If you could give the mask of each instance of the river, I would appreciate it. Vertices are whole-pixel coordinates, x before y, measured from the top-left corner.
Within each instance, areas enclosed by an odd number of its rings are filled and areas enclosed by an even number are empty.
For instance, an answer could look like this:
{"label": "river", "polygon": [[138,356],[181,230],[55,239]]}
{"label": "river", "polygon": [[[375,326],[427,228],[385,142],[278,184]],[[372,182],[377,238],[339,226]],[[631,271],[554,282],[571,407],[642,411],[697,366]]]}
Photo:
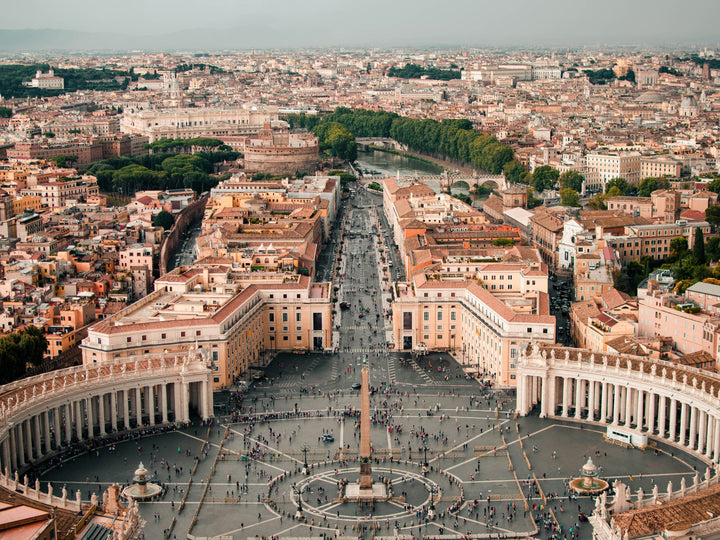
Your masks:
{"label": "river", "polygon": [[417,172],[418,175],[438,175],[441,167],[421,160],[409,158],[405,156],[374,150],[370,151],[358,151],[357,163],[362,170],[375,171],[381,173],[385,176],[393,176],[397,175],[399,170],[400,176],[412,176]]}

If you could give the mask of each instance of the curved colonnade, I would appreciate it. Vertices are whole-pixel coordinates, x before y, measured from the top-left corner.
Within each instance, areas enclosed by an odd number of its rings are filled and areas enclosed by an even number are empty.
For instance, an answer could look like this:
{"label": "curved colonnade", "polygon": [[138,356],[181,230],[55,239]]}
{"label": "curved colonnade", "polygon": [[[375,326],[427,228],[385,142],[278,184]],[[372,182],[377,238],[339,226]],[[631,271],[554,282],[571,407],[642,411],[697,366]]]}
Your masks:
{"label": "curved colonnade", "polygon": [[188,357],[143,357],[133,360],[79,366],[55,371],[20,380],[0,387],[0,471],[20,471],[34,463],[66,449],[70,444],[107,436],[113,432],[130,430],[189,420],[191,409],[196,410],[204,420],[213,415],[212,371],[201,356],[191,351]]}
{"label": "curved colonnade", "polygon": [[720,376],[703,370],[644,357],[593,352],[583,349],[543,346],[531,346],[519,359],[517,370],[517,410],[520,415],[528,415],[535,406],[540,406],[540,416],[604,424],[649,437],[682,448],[708,463],[717,463],[720,457]]}

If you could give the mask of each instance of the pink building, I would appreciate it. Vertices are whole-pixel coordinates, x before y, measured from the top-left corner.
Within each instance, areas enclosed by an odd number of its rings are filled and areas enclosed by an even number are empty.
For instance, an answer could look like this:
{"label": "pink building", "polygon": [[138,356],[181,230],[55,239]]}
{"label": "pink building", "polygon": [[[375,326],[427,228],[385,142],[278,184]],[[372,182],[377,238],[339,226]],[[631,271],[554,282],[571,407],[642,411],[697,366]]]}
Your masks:
{"label": "pink building", "polygon": [[134,266],[144,266],[149,270],[153,270],[153,251],[151,245],[140,244],[136,244],[129,247],[119,253],[119,267],[123,270],[129,270]]}
{"label": "pink building", "polygon": [[[656,285],[651,279],[646,290],[638,289],[639,315],[638,336],[642,338],[666,337],[671,339],[676,352],[682,355],[703,351],[709,353],[716,361],[718,357],[717,349],[718,333],[720,329],[720,320],[717,309],[714,305],[720,297],[720,286],[703,283],[696,284],[694,290],[682,295],[657,290]],[[712,288],[712,297],[707,297],[709,288]],[[705,311],[705,306],[710,311]]]}

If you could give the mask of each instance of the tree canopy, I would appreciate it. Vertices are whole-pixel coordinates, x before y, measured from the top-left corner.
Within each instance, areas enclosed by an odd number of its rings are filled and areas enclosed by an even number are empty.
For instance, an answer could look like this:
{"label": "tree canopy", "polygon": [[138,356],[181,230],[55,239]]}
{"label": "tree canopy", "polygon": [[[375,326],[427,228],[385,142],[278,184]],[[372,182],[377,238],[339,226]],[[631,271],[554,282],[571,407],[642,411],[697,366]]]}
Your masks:
{"label": "tree canopy", "polygon": [[[633,196],[637,195],[637,188],[629,183],[623,178],[618,177],[612,179],[606,183],[605,188],[605,192],[610,196]],[[611,193],[612,189],[617,187],[617,190]]]}
{"label": "tree canopy", "polygon": [[580,206],[579,201],[579,196],[578,192],[571,188],[565,188],[560,190],[561,205],[566,206],[576,207]]}
{"label": "tree canopy", "polygon": [[416,64],[410,63],[406,63],[404,67],[400,68],[393,66],[388,71],[388,76],[407,79],[416,78],[424,78],[436,80],[449,80],[461,78],[461,71],[450,69],[447,70],[434,67],[426,68]]}
{"label": "tree canopy", "polygon": [[417,152],[439,156],[469,164],[475,168],[493,174],[501,174],[506,164],[513,161],[514,153],[510,147],[501,143],[493,136],[474,130],[471,122],[466,119],[446,119],[441,122],[429,119],[413,119],[399,116],[395,113],[338,107],[334,112],[321,118],[314,115],[289,115],[284,118],[294,127],[300,127],[313,130],[317,134],[316,127],[325,123],[335,122],[343,125],[356,137],[376,137],[391,138]]}
{"label": "tree canopy", "polygon": [[668,179],[664,178],[646,177],[641,180],[638,186],[638,196],[643,197],[649,197],[653,191],[660,189],[670,189],[670,183]]}
{"label": "tree canopy", "polygon": [[536,191],[541,192],[547,189],[552,189],[557,181],[560,175],[559,171],[548,165],[545,165],[538,167],[533,171],[530,183]]}
{"label": "tree canopy", "polygon": [[12,109],[8,108],[9,107],[0,106],[0,118],[11,118],[13,114]]}
{"label": "tree canopy", "polygon": [[353,133],[344,125],[338,122],[328,122],[316,126],[313,131],[318,137],[321,151],[329,151],[335,156],[348,161],[354,161],[357,157],[357,145]]}
{"label": "tree canopy", "polygon": [[47,340],[39,329],[34,326],[29,326],[0,338],[0,364],[2,368],[0,372],[0,384],[5,384],[25,376],[27,365],[35,366],[40,365],[48,346]]}
{"label": "tree canopy", "polygon": [[559,175],[560,188],[568,188],[578,192],[582,192],[582,185],[584,180],[584,176],[577,172],[572,170],[569,170]]}
{"label": "tree canopy", "polygon": [[166,230],[170,229],[174,225],[175,219],[173,215],[169,212],[163,210],[154,217],[153,221],[153,225],[157,227],[162,227]]}

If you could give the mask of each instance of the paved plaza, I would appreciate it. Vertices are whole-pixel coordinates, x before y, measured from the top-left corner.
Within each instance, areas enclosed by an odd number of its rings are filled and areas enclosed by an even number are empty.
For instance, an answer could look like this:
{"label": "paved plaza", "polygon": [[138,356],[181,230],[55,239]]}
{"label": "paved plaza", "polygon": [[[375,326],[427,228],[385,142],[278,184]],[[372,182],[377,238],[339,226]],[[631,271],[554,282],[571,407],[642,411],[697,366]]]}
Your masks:
{"label": "paved plaza", "polygon": [[[379,260],[378,237],[389,250],[382,219],[378,220],[369,195],[360,195],[347,210],[344,241],[336,237],[330,247],[340,252],[339,267],[333,255],[319,272],[335,276],[338,300],[347,304],[337,312],[332,354],[274,354],[261,379],[243,393],[227,392],[215,394],[215,419],[211,426],[196,422],[177,431],[140,437],[70,458],[43,473],[40,480],[73,491],[80,488],[84,501],[113,483],[129,483],[140,460],[166,491],[160,500],[141,504],[146,538],[159,539],[169,530],[169,538],[201,538],[386,537],[535,536],[549,539],[560,529],[560,536],[591,538],[591,527],[579,517],[592,511],[594,501],[586,496],[569,500],[566,485],[591,455],[604,479],[620,479],[636,491],[641,487],[648,494],[656,483],[661,492],[706,468],[701,462],[664,445],[642,451],[605,443],[603,427],[546,420],[536,417],[514,418],[514,394],[487,388],[475,379],[468,379],[451,354],[431,354],[419,359],[388,349],[390,283],[394,278]],[[364,356],[368,359],[371,406],[374,481],[386,485],[388,498],[371,503],[347,502],[339,499],[339,484],[359,480],[359,394],[360,370]],[[300,505],[302,519],[295,519]]]}

